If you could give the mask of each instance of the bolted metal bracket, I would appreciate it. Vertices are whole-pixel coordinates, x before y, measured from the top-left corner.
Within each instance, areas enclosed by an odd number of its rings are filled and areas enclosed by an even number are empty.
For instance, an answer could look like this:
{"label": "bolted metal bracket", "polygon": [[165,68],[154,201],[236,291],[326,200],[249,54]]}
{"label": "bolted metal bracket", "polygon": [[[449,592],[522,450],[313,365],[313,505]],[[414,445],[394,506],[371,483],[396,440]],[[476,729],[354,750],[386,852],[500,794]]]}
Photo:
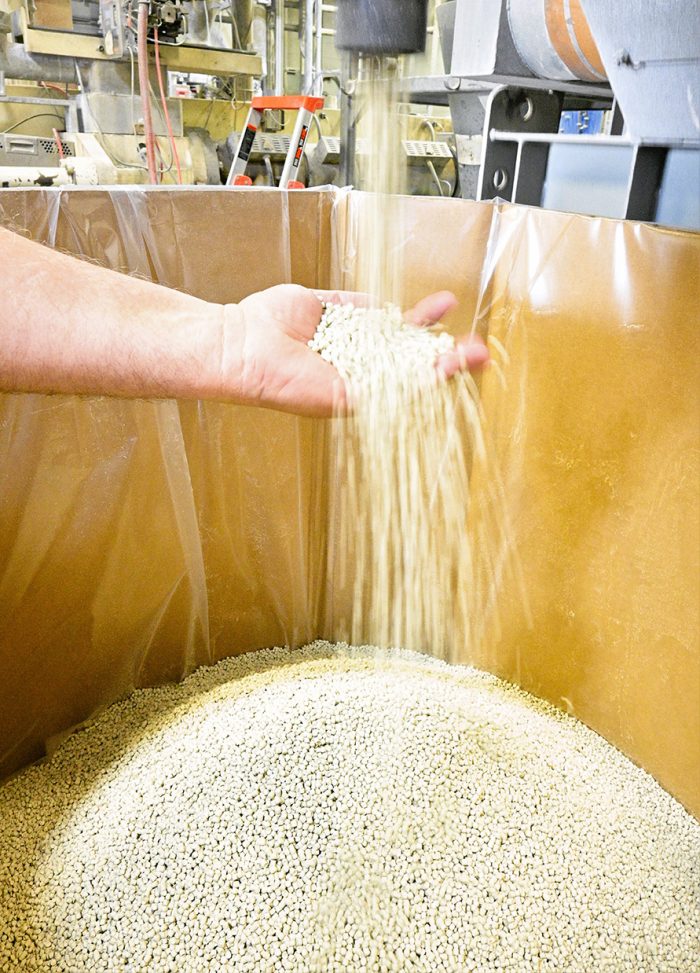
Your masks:
{"label": "bolted metal bracket", "polygon": [[498,197],[512,202],[539,205],[546,174],[549,147],[548,143],[511,142],[491,139],[491,131],[522,133],[527,132],[557,133],[559,125],[564,97],[561,92],[503,86],[491,92],[487,103],[483,140],[483,154],[476,199],[486,200]]}

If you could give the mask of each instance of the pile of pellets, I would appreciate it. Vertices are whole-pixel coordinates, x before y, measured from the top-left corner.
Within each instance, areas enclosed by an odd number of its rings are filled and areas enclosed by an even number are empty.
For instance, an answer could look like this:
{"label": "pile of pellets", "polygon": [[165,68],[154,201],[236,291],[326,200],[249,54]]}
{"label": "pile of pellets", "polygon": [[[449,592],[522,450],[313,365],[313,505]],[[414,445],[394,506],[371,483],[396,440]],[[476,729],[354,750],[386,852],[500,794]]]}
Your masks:
{"label": "pile of pellets", "polygon": [[697,971],[700,942],[700,826],[649,777],[582,724],[491,676],[407,652],[316,643],[299,650],[269,649],[201,669],[180,684],[134,692],[68,738],[49,761],[32,766],[0,788],[0,968],[4,971],[150,971],[259,973],[524,971],[673,973]]}
{"label": "pile of pellets", "polygon": [[324,305],[323,315],[309,346],[335,367],[344,379],[355,389],[376,381],[378,374],[384,374],[395,384],[406,382],[419,385],[435,380],[435,364],[439,356],[454,349],[455,341],[449,333],[421,327],[406,321],[400,308],[392,303],[379,307],[367,307],[333,303]]}

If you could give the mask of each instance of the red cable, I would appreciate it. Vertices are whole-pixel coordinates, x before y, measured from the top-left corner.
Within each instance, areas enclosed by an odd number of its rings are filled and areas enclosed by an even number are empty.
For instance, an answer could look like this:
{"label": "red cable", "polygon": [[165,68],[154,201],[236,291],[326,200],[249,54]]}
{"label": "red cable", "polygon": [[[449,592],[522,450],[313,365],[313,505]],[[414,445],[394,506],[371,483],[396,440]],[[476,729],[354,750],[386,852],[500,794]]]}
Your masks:
{"label": "red cable", "polygon": [[180,162],[174,138],[168,109],[164,91],[160,64],[158,34],[157,27],[154,31],[155,55],[155,61],[162,107],[166,124],[167,131],[177,171],[178,184],[183,185]]}
{"label": "red cable", "polygon": [[56,144],[59,157],[62,161],[64,158],[64,152],[61,140],[58,132],[56,128],[53,128],[52,131]]}
{"label": "red cable", "polygon": [[137,28],[137,54],[139,85],[142,106],[148,170],[150,182],[155,185],[158,181],[156,166],[155,138],[153,128],[149,90],[147,47],[147,40],[149,0],[139,0]]}
{"label": "red cable", "polygon": [[45,89],[52,89],[57,91],[65,97],[67,96],[67,92],[64,88],[57,84],[52,82],[40,81],[39,85]]}
{"label": "red cable", "polygon": [[158,169],[159,181],[162,182],[162,177],[166,170],[165,158],[159,142],[156,137],[155,145],[158,159]]}

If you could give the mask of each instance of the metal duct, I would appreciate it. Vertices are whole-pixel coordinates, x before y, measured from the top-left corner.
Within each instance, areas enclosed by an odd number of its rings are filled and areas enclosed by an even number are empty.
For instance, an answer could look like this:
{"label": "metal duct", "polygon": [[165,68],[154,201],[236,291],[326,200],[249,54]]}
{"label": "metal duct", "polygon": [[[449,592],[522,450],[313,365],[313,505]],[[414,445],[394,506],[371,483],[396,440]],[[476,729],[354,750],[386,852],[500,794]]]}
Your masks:
{"label": "metal duct", "polygon": [[[86,62],[81,62],[79,82],[84,86],[86,92],[95,93],[99,92],[111,95],[131,95],[131,71],[129,62],[101,60],[94,60]],[[151,67],[151,75],[155,81],[155,69]]]}
{"label": "metal duct", "polygon": [[232,4],[232,14],[236,24],[242,48],[247,49],[250,44],[250,34],[252,22],[254,14],[254,0],[231,0]]}
{"label": "metal duct", "polygon": [[76,81],[76,72],[74,63],[72,59],[49,55],[38,55],[29,54],[22,45],[8,41],[6,36],[0,34],[0,71],[6,78],[31,81],[50,81],[64,83],[71,83]]}

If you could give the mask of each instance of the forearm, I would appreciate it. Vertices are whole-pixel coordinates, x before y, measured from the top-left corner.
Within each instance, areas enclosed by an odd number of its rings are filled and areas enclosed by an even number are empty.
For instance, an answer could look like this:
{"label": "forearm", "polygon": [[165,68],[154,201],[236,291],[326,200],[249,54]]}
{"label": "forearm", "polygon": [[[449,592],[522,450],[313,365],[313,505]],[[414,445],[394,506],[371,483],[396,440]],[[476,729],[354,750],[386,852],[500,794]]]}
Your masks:
{"label": "forearm", "polygon": [[0,257],[3,267],[4,297],[0,318],[0,389],[6,391],[32,391],[123,396],[196,398],[215,397],[241,402],[245,397],[230,377],[236,372],[228,366],[226,383],[222,379],[222,362],[230,363],[236,353],[236,309],[212,304],[145,281],[109,271],[43,247],[0,228]]}

